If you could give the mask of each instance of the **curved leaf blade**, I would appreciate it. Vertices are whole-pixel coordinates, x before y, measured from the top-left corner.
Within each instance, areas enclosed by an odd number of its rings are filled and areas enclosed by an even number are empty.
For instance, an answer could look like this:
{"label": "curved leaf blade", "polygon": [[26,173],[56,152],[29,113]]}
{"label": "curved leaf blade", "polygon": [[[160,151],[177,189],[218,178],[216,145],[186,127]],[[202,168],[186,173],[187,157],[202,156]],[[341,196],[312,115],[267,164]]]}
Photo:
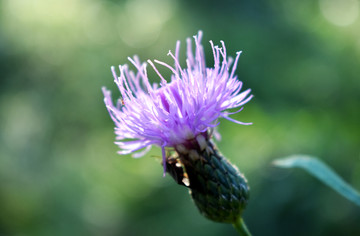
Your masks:
{"label": "curved leaf blade", "polygon": [[353,202],[360,207],[360,193],[347,183],[328,166],[320,160],[316,158],[310,156],[304,155],[295,155],[282,159],[278,159],[272,162],[275,166],[283,168],[292,168],[297,167],[301,168],[305,170],[310,174],[315,177],[328,186],[336,191],[344,197]]}

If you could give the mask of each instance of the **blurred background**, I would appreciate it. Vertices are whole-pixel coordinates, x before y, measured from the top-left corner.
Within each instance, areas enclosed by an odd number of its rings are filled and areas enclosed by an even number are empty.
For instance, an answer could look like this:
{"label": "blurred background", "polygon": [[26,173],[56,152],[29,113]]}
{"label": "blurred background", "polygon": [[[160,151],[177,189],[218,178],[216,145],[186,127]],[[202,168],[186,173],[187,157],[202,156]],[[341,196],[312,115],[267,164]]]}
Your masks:
{"label": "blurred background", "polygon": [[243,50],[236,73],[247,88],[251,88],[255,96],[242,112],[232,117],[245,122],[253,122],[253,126],[242,126],[223,120],[219,128],[222,138],[218,145],[221,151],[247,176],[251,189],[251,200],[244,214],[245,221],[254,235],[360,235],[360,209],[303,171],[278,169],[271,166],[271,160],[293,154],[310,154],[318,157],[331,166],[348,182],[360,190],[360,4],[358,0],[251,1],[179,0],[30,0],[0,0],[0,235],[98,235],[123,236],[238,235],[230,225],[211,222],[200,215],[184,187],[178,186],[168,175],[163,179],[160,161],[160,151],[157,147],[141,159],[117,155],[112,122],[104,106],[101,87],[106,86],[118,96],[109,66],[128,63],[127,57],[136,54],[143,60],[155,58],[172,64],[171,58],[166,55],[169,49],[174,49],[176,40],[180,39],[182,43],[201,29],[204,33],[203,41],[209,65],[213,63],[209,39],[218,45],[221,39],[226,42],[228,54],[235,56],[236,51]]}

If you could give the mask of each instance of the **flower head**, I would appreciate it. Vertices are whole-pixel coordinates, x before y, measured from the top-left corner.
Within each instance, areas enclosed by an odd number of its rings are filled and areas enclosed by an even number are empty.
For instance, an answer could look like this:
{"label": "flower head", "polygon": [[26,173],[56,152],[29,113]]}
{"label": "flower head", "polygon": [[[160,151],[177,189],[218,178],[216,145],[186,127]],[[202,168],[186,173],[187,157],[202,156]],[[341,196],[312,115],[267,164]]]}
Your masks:
{"label": "flower head", "polygon": [[[228,116],[241,111],[243,105],[251,99],[250,89],[241,92],[242,82],[238,80],[235,74],[236,66],[241,52],[237,52],[234,64],[232,59],[227,57],[225,45],[221,40],[221,47],[216,46],[210,41],[214,58],[214,67],[206,67],[203,47],[201,43],[202,32],[200,30],[198,35],[194,36],[195,46],[195,52],[193,53],[191,40],[187,38],[187,51],[186,68],[181,68],[179,60],[180,41],[176,45],[175,55],[170,50],[168,54],[174,59],[174,67],[160,61],[154,60],[154,62],[167,68],[172,72],[171,79],[167,80],[161,75],[151,60],[147,61],[161,79],[160,87],[157,83],[150,84],[146,69],[147,63],[141,63],[137,56],[128,59],[136,67],[136,72],[129,70],[127,65],[119,66],[120,76],[116,74],[115,67],[111,67],[113,75],[122,97],[114,105],[109,91],[103,87],[104,101],[112,119],[115,124],[116,143],[120,148],[119,154],[129,154],[144,148],[144,151],[132,154],[135,158],[143,155],[154,145],[159,145],[162,149],[164,168],[166,160],[165,147],[175,147],[195,138],[220,124],[217,119],[224,118],[236,123],[246,125],[252,123],[244,123],[233,119]],[[227,109],[239,108],[236,112],[230,113]]]}

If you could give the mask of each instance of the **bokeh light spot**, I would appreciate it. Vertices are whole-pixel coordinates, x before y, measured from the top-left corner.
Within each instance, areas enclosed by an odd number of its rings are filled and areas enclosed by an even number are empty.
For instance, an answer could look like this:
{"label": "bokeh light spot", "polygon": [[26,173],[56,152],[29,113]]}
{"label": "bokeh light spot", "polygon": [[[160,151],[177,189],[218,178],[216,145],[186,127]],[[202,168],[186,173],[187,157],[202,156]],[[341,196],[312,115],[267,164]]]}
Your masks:
{"label": "bokeh light spot", "polygon": [[324,17],[330,22],[335,25],[340,26],[346,26],[351,24],[355,22],[358,17],[359,13],[359,4],[358,0],[319,0],[319,3],[320,9]]}
{"label": "bokeh light spot", "polygon": [[132,47],[139,48],[145,47],[150,45],[155,42],[159,35],[163,26],[166,21],[170,19],[173,14],[175,7],[173,0],[156,0],[152,1],[140,0],[130,0],[127,1],[123,10],[118,19],[118,23],[119,33],[122,40],[128,45]]}

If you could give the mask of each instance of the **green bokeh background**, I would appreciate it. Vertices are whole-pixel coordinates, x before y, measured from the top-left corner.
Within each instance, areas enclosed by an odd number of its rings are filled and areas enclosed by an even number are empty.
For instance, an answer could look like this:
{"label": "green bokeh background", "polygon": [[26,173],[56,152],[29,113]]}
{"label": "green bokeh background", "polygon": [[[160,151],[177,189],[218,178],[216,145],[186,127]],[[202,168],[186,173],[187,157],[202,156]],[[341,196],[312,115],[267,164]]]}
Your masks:
{"label": "green bokeh background", "polygon": [[184,41],[201,29],[204,33],[203,41],[209,66],[212,62],[211,48],[207,41],[225,41],[228,53],[234,56],[236,51],[243,50],[237,73],[246,88],[251,88],[255,97],[242,112],[232,117],[245,122],[254,122],[253,126],[240,126],[223,119],[219,128],[223,140],[217,143],[221,151],[246,174],[251,188],[251,200],[243,216],[254,235],[360,235],[360,209],[301,170],[284,170],[271,167],[271,161],[277,158],[299,153],[317,156],[330,165],[348,182],[360,190],[360,2],[356,0],[253,1],[177,0],[130,0],[124,1],[74,0],[0,0],[0,235],[119,235],[123,236],[182,235],[237,235],[230,225],[211,222],[201,216],[184,188],[175,184],[169,176],[163,178],[159,149],[155,148],[142,159],[116,155],[117,148],[114,144],[113,124],[105,109],[101,87],[106,85],[118,97],[109,66],[127,63],[127,57],[136,54],[143,60],[158,59],[171,63],[171,58],[166,56],[169,49],[174,49],[176,40]]}

